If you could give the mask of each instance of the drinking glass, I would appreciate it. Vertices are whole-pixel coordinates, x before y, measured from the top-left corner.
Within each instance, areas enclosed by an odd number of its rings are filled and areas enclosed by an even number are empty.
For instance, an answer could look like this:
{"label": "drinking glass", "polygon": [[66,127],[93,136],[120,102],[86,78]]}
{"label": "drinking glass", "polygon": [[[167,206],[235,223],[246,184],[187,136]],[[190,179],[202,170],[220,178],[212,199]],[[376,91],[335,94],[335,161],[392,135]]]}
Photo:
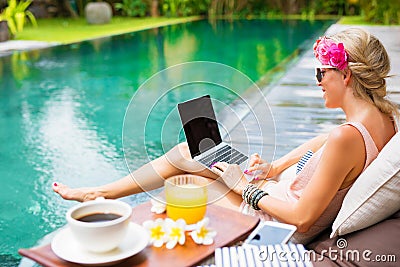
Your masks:
{"label": "drinking glass", "polygon": [[172,219],[176,220],[181,218],[185,220],[187,225],[194,224],[203,219],[206,212],[207,198],[207,188],[208,180],[200,176],[192,175],[177,175],[165,180],[165,191],[167,207],[166,208],[167,216]]}

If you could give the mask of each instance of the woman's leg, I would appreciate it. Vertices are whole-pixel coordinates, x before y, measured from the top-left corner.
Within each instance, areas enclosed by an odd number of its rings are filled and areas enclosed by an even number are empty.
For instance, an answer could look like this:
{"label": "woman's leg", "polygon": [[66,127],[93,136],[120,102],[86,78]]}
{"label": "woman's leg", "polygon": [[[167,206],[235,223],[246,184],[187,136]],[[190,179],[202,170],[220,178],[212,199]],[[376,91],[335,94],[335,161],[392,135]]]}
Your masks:
{"label": "woman's leg", "polygon": [[204,168],[202,165],[192,159],[187,144],[182,142],[173,148],[164,155],[146,164],[119,180],[102,186],[81,188],[72,189],[65,185],[57,183],[53,183],[53,190],[65,199],[80,201],[85,201],[93,199],[97,197],[102,197],[114,199],[145,191],[149,191],[163,186],[165,179],[174,175],[189,173],[199,175],[216,180],[218,176],[209,170]]}
{"label": "woman's leg", "polygon": [[242,202],[242,197],[234,192],[235,191],[231,190],[224,184],[215,180],[208,178],[210,183],[209,184],[207,190],[208,188],[208,203],[210,204],[214,204],[237,211],[239,211],[239,208]]}

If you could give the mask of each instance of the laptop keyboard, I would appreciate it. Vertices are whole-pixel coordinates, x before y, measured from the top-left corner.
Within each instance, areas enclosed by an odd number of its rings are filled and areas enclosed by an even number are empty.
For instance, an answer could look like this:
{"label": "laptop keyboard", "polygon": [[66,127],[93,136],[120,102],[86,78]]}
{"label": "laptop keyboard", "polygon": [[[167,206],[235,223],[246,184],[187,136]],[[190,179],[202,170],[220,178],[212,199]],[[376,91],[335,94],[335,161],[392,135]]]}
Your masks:
{"label": "laptop keyboard", "polygon": [[213,153],[210,154],[198,160],[201,162],[201,163],[209,167],[214,163],[217,162],[225,162],[231,164],[238,164],[238,165],[247,160],[248,157],[237,150],[227,145],[226,145],[221,148]]}

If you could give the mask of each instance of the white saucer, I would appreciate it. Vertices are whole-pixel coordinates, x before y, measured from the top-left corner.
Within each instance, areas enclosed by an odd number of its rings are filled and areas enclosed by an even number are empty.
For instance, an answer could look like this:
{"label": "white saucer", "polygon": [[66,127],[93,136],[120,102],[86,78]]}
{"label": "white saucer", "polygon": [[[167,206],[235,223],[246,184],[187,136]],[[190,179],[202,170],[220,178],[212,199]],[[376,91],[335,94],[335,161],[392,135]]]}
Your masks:
{"label": "white saucer", "polygon": [[100,265],[104,266],[114,264],[138,253],[144,249],[148,244],[149,238],[146,230],[141,226],[132,222],[130,222],[126,237],[118,247],[108,252],[102,253],[96,253],[85,250],[80,245],[72,236],[70,228],[66,227],[60,230],[53,239],[51,243],[51,247],[54,253],[59,257],[67,261],[85,265],[94,265],[98,266]]}

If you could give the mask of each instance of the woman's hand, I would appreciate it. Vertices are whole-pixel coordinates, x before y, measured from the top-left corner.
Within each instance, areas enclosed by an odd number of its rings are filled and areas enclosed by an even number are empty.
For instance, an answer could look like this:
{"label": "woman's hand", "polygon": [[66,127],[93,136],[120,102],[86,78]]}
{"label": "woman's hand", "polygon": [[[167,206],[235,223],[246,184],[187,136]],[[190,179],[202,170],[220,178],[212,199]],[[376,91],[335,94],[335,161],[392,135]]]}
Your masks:
{"label": "woman's hand", "polygon": [[250,166],[248,169],[244,171],[244,173],[250,175],[254,174],[254,179],[257,180],[261,179],[265,179],[273,177],[272,164],[269,163],[265,161],[256,153],[250,156],[249,165]]}
{"label": "woman's hand", "polygon": [[248,182],[247,181],[243,174],[243,172],[237,164],[230,164],[223,162],[217,162],[211,168],[213,172],[214,172],[221,177],[226,185],[237,194],[241,195],[244,189]]}
{"label": "woman's hand", "polygon": [[260,157],[258,153],[255,153],[251,155],[249,161],[249,165],[250,167],[261,164],[266,163],[266,161],[265,161]]}

